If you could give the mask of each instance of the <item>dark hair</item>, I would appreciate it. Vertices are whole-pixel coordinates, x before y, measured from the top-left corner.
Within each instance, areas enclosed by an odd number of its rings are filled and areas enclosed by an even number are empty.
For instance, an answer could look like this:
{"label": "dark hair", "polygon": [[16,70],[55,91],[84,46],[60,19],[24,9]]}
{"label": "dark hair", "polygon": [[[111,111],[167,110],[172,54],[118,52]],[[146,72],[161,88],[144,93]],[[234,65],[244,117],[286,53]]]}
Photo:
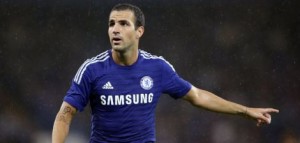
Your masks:
{"label": "dark hair", "polygon": [[140,8],[136,6],[131,4],[124,3],[122,4],[118,4],[113,7],[111,11],[111,12],[114,11],[118,11],[129,10],[133,12],[135,17],[135,28],[137,28],[141,26],[145,26],[145,18],[143,13]]}

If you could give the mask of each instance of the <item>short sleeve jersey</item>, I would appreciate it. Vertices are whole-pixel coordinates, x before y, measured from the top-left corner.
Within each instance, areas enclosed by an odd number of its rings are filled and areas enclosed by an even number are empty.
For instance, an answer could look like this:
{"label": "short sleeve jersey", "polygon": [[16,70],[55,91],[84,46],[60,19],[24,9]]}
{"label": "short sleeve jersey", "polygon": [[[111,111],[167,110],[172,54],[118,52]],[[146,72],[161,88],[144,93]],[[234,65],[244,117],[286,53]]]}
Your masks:
{"label": "short sleeve jersey", "polygon": [[108,50],[92,58],[85,61],[78,70],[64,99],[68,103],[76,108],[77,110],[82,111],[88,103],[90,103],[92,120],[90,142],[95,143],[99,142],[103,143],[110,142],[132,142],[141,143],[151,141],[155,141],[155,110],[159,97],[163,94],[168,94],[175,99],[183,97],[191,88],[191,84],[178,76],[171,64],[161,57],[155,56],[140,49],[138,59],[132,66],[122,66],[115,63],[112,58],[112,54],[111,50]]}

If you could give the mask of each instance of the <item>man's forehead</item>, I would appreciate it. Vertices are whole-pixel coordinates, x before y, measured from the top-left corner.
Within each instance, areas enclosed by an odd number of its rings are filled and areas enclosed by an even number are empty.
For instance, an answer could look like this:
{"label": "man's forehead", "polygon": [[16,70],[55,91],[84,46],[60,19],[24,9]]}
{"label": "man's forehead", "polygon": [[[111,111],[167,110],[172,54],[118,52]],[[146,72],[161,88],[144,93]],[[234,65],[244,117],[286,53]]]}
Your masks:
{"label": "man's forehead", "polygon": [[119,11],[115,10],[111,12],[109,18],[110,22],[112,20],[132,20],[134,19],[134,15],[132,11],[128,10],[123,10]]}

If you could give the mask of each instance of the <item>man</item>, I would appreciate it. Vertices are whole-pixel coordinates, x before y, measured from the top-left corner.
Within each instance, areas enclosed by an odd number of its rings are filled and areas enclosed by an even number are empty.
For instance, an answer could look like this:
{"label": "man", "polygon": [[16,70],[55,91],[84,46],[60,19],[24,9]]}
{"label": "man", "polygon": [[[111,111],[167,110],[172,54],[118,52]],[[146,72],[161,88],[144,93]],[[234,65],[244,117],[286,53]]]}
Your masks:
{"label": "man", "polygon": [[92,110],[92,121],[90,143],[102,142],[134,142],[138,143],[155,142],[155,108],[161,94],[167,94],[176,99],[180,98],[189,102],[194,106],[212,111],[231,114],[244,115],[257,121],[258,126],[265,123],[270,124],[271,120],[270,113],[280,111],[270,108],[251,108],[225,100],[207,91],[196,88],[188,82],[179,77],[170,63],[161,57],[155,56],[142,50],[138,50],[139,40],[144,32],[144,16],[142,12],[138,7],[128,4],[118,4],[112,10],[109,17],[109,24],[108,33],[112,49],[104,52],[93,58],[86,60],[79,69],[74,78],[71,86],[66,95],[54,122],[52,138],[52,143],[60,143],[64,142],[68,134],[71,121],[77,111],[82,111],[89,102]]}

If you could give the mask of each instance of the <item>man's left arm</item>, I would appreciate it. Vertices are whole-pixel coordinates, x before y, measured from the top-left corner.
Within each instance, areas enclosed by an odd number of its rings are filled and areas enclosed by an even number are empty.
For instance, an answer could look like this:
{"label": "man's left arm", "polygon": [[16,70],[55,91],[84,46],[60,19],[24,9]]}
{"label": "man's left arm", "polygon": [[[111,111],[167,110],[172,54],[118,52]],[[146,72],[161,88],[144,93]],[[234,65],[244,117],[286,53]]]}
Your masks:
{"label": "man's left arm", "polygon": [[192,86],[191,90],[182,98],[188,101],[193,105],[197,107],[207,109],[207,110],[217,112],[230,114],[243,115],[251,118],[257,121],[257,126],[259,126],[266,123],[269,124],[271,123],[271,117],[270,113],[274,113],[273,112],[277,113],[280,111],[279,110],[271,108],[252,108],[226,100],[210,92],[196,88],[196,87]]}

